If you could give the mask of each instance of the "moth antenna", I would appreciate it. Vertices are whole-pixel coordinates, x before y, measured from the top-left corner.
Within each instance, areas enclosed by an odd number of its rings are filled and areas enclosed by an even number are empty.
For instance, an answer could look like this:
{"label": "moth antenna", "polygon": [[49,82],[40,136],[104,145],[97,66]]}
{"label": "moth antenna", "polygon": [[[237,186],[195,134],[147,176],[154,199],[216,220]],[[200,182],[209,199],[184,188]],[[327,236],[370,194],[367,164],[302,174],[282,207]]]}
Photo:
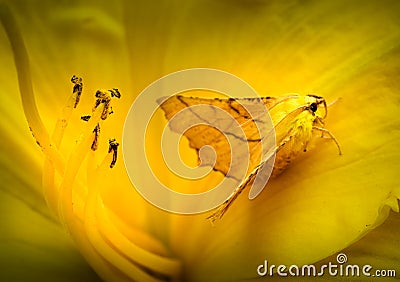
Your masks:
{"label": "moth antenna", "polygon": [[323,118],[326,118],[327,116],[328,109],[327,104],[325,99],[324,98],[323,102],[325,110],[325,114]]}
{"label": "moth antenna", "polygon": [[331,107],[332,106],[341,100],[343,99],[340,97],[338,98],[337,98],[333,101],[327,105],[327,107]]}

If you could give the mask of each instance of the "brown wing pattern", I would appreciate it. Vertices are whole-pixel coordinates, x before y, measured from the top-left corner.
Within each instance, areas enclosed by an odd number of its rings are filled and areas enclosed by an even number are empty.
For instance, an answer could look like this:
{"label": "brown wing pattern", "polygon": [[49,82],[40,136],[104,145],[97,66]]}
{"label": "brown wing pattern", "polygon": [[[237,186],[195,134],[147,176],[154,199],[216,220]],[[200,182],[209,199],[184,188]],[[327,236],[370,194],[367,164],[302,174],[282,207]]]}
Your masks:
{"label": "brown wing pattern", "polygon": [[[183,133],[189,140],[190,146],[198,151],[202,146],[209,145],[215,149],[217,156],[216,162],[214,166],[214,170],[219,171],[225,175],[235,176],[235,170],[229,172],[231,165],[231,150],[237,148],[241,145],[249,145],[250,159],[247,151],[240,150],[235,152],[235,156],[244,160],[249,159],[249,165],[248,172],[252,171],[261,162],[262,150],[260,143],[261,139],[266,135],[271,133],[271,128],[266,128],[265,112],[258,110],[257,106],[260,107],[260,103],[266,106],[268,110],[284,100],[286,98],[266,97],[262,98],[228,99],[215,98],[215,99],[187,97],[179,95],[175,95],[162,102],[161,107],[165,113],[166,118],[169,120],[179,112],[184,109],[189,109],[189,112],[175,122],[170,122],[170,126],[173,131],[180,132],[182,127],[203,122],[211,125],[205,125],[201,124],[190,128]],[[212,115],[214,107],[220,108],[227,113],[232,118],[225,118],[218,115]],[[201,105],[209,105],[210,109],[202,107],[194,107]],[[224,136],[231,136],[231,142]],[[243,129],[244,135],[240,134]],[[249,111],[254,115],[250,116]],[[237,124],[233,121],[236,120]]]}

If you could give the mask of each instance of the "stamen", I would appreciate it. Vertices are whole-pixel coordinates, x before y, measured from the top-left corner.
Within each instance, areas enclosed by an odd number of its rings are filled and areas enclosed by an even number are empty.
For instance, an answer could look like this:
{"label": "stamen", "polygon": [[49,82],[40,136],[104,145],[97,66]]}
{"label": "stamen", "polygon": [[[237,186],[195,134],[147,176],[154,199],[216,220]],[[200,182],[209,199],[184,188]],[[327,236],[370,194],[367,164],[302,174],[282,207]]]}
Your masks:
{"label": "stamen", "polygon": [[[78,105],[83,87],[82,80],[74,76],[71,80],[74,84],[73,93],[70,97],[58,120],[51,139],[39,115],[34,96],[30,73],[28,56],[23,41],[11,12],[4,4],[0,4],[0,16],[12,46],[24,111],[33,135],[45,155],[45,161],[43,179],[46,197],[50,207],[56,210],[57,202],[62,220],[83,255],[100,276],[107,281],[161,281],[178,277],[180,270],[180,263],[172,258],[168,258],[161,247],[161,243],[148,237],[147,234],[141,234],[136,241],[145,238],[141,244],[166,255],[160,256],[141,247],[133,241],[132,236],[141,233],[128,227],[124,234],[115,226],[106,211],[97,186],[92,186],[94,177],[88,176],[89,197],[85,200],[84,215],[72,198],[73,189],[79,190],[81,184],[75,179],[88,153],[95,155],[89,149],[90,145],[98,142],[98,135],[102,120],[105,120],[112,111],[110,104],[111,97],[121,97],[117,88],[106,91],[107,97],[100,93],[91,114],[88,118],[80,139],[73,149],[66,165],[58,149],[62,141],[73,110]],[[113,167],[116,163],[118,143],[112,138],[109,142],[109,151],[105,160],[99,168],[92,171],[94,175],[101,175],[100,170],[107,166]],[[55,170],[63,177],[59,189],[54,184]]]}
{"label": "stamen", "polygon": [[72,78],[71,77],[71,82],[74,83],[73,92],[74,95],[75,93],[75,98],[74,108],[76,108],[80,100],[80,97],[82,93],[83,84],[82,83],[82,78],[76,77],[74,74]]}
{"label": "stamen", "polygon": [[59,204],[61,213],[64,217],[65,222],[71,222],[75,221],[72,208],[73,204],[72,197],[72,186],[74,183],[75,178],[82,163],[88,152],[88,148],[89,148],[92,142],[93,134],[93,130],[100,121],[102,112],[105,106],[99,106],[93,114],[91,118],[86,125],[80,140],[76,145],[69,158],[66,169],[60,188],[60,193]]}
{"label": "stamen", "polygon": [[[77,77],[75,75],[70,79],[75,85],[74,85],[72,93],[69,97],[67,102],[65,106],[62,110],[61,114],[57,121],[55,128],[52,135],[52,139],[56,145],[57,149],[59,148],[74,108],[77,106],[81,94],[83,89],[82,79]],[[51,163],[48,157],[45,157],[44,171],[42,180],[43,182],[43,189],[45,198],[47,203],[56,215],[58,215],[58,194],[59,192],[56,188],[54,181],[54,167]],[[79,83],[79,93],[77,94],[76,85]]]}
{"label": "stamen", "polygon": [[109,139],[109,148],[108,153],[114,152],[113,153],[113,157],[112,161],[110,165],[110,168],[113,168],[116,163],[117,159],[117,152],[119,144],[116,140],[117,139]]}
{"label": "stamen", "polygon": [[109,152],[97,170],[88,170],[89,188],[89,193],[85,208],[85,227],[90,241],[103,258],[113,263],[113,265],[130,278],[141,281],[164,281],[170,278],[179,276],[181,266],[179,261],[165,256],[158,255],[140,247],[123,235],[116,227],[106,213],[104,204],[101,198],[98,183],[102,181],[101,176],[106,174],[101,173],[106,170],[111,157]]}
{"label": "stamen", "polygon": [[[50,188],[54,178],[54,172],[53,167],[55,167],[62,176],[64,172],[64,161],[59,152],[51,144],[48,132],[45,128],[38,112],[32,86],[29,62],[29,60],[23,40],[16,23],[9,8],[4,4],[0,2],[0,18],[11,44],[13,50],[19,85],[24,112],[28,122],[31,131],[33,135],[46,157],[45,172],[49,172],[46,183]],[[123,279],[110,269],[110,265],[99,259],[98,255],[94,250],[89,248],[90,245],[85,236],[78,236],[76,232],[70,233],[88,260],[101,275],[109,280],[127,282],[129,279]],[[55,133],[54,136],[61,136],[62,134]],[[79,228],[73,231],[79,231]]]}
{"label": "stamen", "polygon": [[91,147],[92,150],[95,151],[98,149],[98,145],[100,130],[100,126],[101,125],[97,124],[93,131],[94,135],[94,139],[92,144]]}
{"label": "stamen", "polygon": [[109,90],[111,94],[112,97],[120,98],[121,96],[121,95],[118,89],[116,88],[112,88],[114,89]]}
{"label": "stamen", "polygon": [[[37,143],[41,148],[46,157],[43,176],[44,194],[46,200],[50,207],[55,208],[56,191],[52,188],[54,181],[54,166],[61,175],[64,171],[64,161],[56,146],[52,146],[48,133],[42,121],[38,111],[33,91],[28,54],[22,37],[17,24],[9,8],[4,3],[0,3],[0,18],[7,35],[9,39],[14,56],[14,60],[16,68],[23,109],[28,122],[29,127]],[[53,134],[56,136],[59,134]]]}
{"label": "stamen", "polygon": [[32,85],[29,59],[24,42],[15,19],[10,10],[5,4],[0,3],[0,18],[9,40],[13,51],[15,64],[17,73],[23,108],[26,117],[31,131],[37,143],[41,148],[44,154],[46,154],[53,163],[58,171],[62,173],[64,169],[64,162],[59,152],[52,146],[49,135],[42,121],[37,108]]}
{"label": "stamen", "polygon": [[85,116],[81,116],[81,119],[84,121],[88,121],[89,120],[91,116],[89,115],[83,115]]}
{"label": "stamen", "polygon": [[[104,120],[111,114],[113,113],[113,109],[110,105],[111,101],[111,97],[115,97],[120,98],[121,96],[120,92],[115,88],[111,89],[113,90],[97,90],[96,94],[95,95],[96,99],[95,104],[92,110],[93,113],[101,104],[104,106],[101,116],[101,119]],[[93,131],[94,135],[94,139],[91,148],[94,151],[96,151],[98,147],[98,142],[100,131],[100,126],[98,123],[97,125]],[[89,115],[83,115],[85,116],[81,116],[81,119],[85,121],[90,121],[88,120],[92,117]],[[116,160],[116,152],[115,154],[115,162]],[[112,168],[113,164],[111,167]]]}

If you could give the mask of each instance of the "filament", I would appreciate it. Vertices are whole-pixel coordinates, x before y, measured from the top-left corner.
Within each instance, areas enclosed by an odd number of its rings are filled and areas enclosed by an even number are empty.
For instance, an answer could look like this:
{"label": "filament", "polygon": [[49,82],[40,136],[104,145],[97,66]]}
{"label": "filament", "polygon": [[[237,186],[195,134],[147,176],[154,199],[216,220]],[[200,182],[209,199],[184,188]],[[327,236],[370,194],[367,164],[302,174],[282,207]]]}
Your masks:
{"label": "filament", "polygon": [[64,162],[62,157],[58,151],[51,144],[49,135],[43,123],[37,108],[32,85],[30,67],[28,54],[22,37],[17,24],[9,8],[4,4],[0,2],[0,18],[9,40],[13,51],[15,64],[17,73],[23,108],[26,117],[31,131],[38,144],[41,148],[45,155],[47,155],[53,163],[58,171],[62,173],[64,169]]}
{"label": "filament", "polygon": [[[106,213],[106,209],[100,195],[100,191],[96,187],[102,180],[103,171],[107,171],[110,161],[112,157],[112,153],[108,153],[99,167],[95,169],[88,169],[88,185],[89,190],[88,199],[85,208],[85,225],[88,236],[93,245],[97,246],[100,253],[104,259],[112,261],[114,265],[122,272],[133,279],[138,279],[141,281],[160,281],[159,279],[178,277],[181,265],[177,260],[158,255],[140,247],[118,230]],[[88,164],[94,164],[90,159]],[[93,159],[93,154],[91,154],[91,159]]]}

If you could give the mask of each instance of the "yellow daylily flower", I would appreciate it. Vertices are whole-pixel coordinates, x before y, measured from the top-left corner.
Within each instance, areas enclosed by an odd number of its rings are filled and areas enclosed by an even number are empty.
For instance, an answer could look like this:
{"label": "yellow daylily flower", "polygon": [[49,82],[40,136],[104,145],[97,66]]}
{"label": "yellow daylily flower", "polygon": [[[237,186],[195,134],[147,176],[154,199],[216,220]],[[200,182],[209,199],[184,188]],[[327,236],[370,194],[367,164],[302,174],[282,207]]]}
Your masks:
{"label": "yellow daylily flower", "polygon": [[[101,279],[111,281],[148,281],[171,280],[196,281],[236,281],[279,278],[276,273],[269,278],[259,277],[256,268],[266,260],[271,264],[297,265],[336,262],[336,252],[346,253],[351,263],[370,264],[375,268],[400,270],[396,263],[400,257],[396,236],[400,229],[398,213],[399,183],[397,176],[399,151],[399,57],[400,27],[397,19],[400,9],[397,1],[369,1],[365,3],[333,1],[299,3],[278,1],[159,1],[156,5],[139,1],[103,2],[66,4],[48,0],[40,4],[10,1],[0,9],[5,32],[0,35],[2,63],[6,67],[1,75],[2,145],[2,200],[3,216],[1,230],[12,245],[2,244],[2,265],[9,266],[3,271],[10,280],[20,276],[15,270],[18,261],[6,262],[7,255],[17,251],[31,262],[45,250],[50,249],[51,254],[43,254],[27,276],[44,275],[38,279],[52,281],[70,273],[74,280],[93,281],[99,280],[72,250],[55,222],[60,221],[73,239],[77,248]],[[151,82],[171,72],[194,67],[216,68],[235,74],[251,84],[262,96],[281,95],[291,92],[318,93],[330,102],[340,98],[329,110],[326,125],[339,141],[343,155],[338,157],[335,146],[326,140],[316,140],[311,148],[276,179],[271,179],[262,194],[251,202],[243,194],[214,228],[205,219],[206,215],[178,215],[163,211],[146,202],[133,188],[125,171],[120,148],[116,165],[109,168],[114,152],[109,150],[108,138],[122,141],[122,131],[128,110],[137,95]],[[101,119],[108,102],[101,102],[94,108],[97,88],[119,89],[122,99],[110,98],[114,113]],[[69,80],[73,74],[83,77],[83,92],[78,107],[74,108],[75,97]],[[96,124],[100,126],[98,149],[91,150]],[[40,173],[42,176],[44,196],[55,217],[51,216],[41,197]],[[31,64],[30,72],[27,63],[19,34],[24,40]],[[20,247],[16,243],[27,239],[37,250]],[[54,272],[54,278],[44,271],[48,265]],[[26,118],[40,148],[30,135]],[[169,186],[179,190],[178,183],[171,181]],[[80,119],[84,115],[91,115],[87,122]],[[21,30],[14,29],[13,17]],[[22,103],[18,98],[18,82]],[[29,214],[26,205],[34,209]]]}

